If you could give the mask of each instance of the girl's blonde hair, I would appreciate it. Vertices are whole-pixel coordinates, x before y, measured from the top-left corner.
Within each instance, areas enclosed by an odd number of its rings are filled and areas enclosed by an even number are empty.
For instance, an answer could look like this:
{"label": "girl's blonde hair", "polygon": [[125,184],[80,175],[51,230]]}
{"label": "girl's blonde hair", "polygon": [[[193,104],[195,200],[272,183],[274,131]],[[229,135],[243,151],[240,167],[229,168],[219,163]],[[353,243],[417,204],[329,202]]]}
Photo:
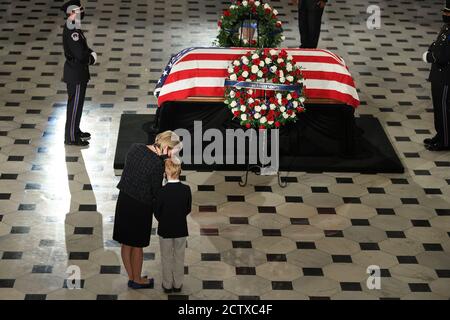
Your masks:
{"label": "girl's blonde hair", "polygon": [[182,145],[180,139],[178,135],[172,131],[168,130],[158,134],[155,139],[155,144],[159,145],[159,149],[160,148],[162,152],[166,147],[170,150],[177,149],[181,149]]}

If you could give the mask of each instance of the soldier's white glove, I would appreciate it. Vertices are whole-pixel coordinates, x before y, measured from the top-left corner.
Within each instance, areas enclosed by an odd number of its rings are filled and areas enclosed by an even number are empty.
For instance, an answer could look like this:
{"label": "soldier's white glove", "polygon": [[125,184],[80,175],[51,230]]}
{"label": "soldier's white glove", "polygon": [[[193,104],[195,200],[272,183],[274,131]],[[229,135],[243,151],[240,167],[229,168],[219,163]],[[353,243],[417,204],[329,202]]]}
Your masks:
{"label": "soldier's white glove", "polygon": [[94,65],[97,61],[97,59],[98,57],[96,52],[91,52],[91,54],[94,59]]}
{"label": "soldier's white glove", "polygon": [[426,51],[423,55],[423,61],[427,63],[429,63],[429,60],[428,62],[427,57],[429,53],[429,51]]}

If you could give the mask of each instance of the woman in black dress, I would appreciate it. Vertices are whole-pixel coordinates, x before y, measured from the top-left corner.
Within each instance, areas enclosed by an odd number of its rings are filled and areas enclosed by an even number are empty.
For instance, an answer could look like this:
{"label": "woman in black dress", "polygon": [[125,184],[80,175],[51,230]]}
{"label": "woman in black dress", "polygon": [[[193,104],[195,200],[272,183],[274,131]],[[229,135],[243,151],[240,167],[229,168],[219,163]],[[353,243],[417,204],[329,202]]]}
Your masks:
{"label": "woman in black dress", "polygon": [[173,150],[181,145],[179,137],[170,130],[157,135],[154,145],[133,144],[127,154],[125,165],[118,187],[120,190],[117,202],[116,209],[113,235],[113,239],[121,244],[121,254],[122,260],[129,277],[128,286],[135,289],[148,288],[153,287],[153,279],[148,279],[141,276],[143,261],[143,247],[149,246],[152,226],[154,202],[162,186],[164,167],[164,157],[170,156]]}

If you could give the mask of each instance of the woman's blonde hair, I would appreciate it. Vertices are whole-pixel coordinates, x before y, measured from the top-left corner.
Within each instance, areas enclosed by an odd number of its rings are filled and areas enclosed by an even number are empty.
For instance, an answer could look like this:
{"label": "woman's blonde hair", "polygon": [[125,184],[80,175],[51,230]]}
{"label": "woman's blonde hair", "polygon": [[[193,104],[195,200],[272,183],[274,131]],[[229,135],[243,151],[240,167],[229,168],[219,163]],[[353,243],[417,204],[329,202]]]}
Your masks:
{"label": "woman's blonde hair", "polygon": [[159,145],[159,149],[160,148],[162,152],[166,147],[170,150],[177,149],[181,149],[181,143],[180,139],[178,135],[172,131],[168,130],[158,134],[155,139],[155,144]]}
{"label": "woman's blonde hair", "polygon": [[167,159],[165,162],[165,171],[168,176],[168,177],[176,179],[179,178],[179,177],[181,173],[181,164],[176,162],[172,160],[174,159]]}

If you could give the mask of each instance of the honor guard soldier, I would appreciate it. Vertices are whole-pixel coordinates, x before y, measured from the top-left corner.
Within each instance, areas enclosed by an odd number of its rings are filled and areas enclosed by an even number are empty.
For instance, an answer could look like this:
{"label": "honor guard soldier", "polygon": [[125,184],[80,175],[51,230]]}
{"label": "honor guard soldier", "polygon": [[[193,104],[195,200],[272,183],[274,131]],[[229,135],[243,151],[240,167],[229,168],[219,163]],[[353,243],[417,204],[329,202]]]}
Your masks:
{"label": "honor guard soldier", "polygon": [[67,85],[68,98],[65,131],[65,145],[85,146],[89,145],[90,134],[86,132],[82,132],[79,128],[88,81],[90,80],[89,65],[95,64],[97,60],[97,54],[88,47],[86,39],[81,29],[81,21],[84,17],[84,10],[79,0],[70,0],[63,5],[61,9],[66,15],[66,24],[64,25],[63,36],[64,55],[66,59],[64,67],[64,71],[63,80]]}
{"label": "honor guard soldier", "polygon": [[319,41],[321,29],[322,16],[326,5],[328,0],[293,0],[293,3],[298,5],[298,22],[301,40],[300,48],[316,49]]}
{"label": "honor guard soldier", "polygon": [[430,76],[434,114],[434,122],[436,134],[433,138],[425,139],[424,143],[427,149],[431,151],[437,151],[450,150],[450,95],[449,91],[450,77],[450,0],[446,0],[446,6],[443,10],[443,20],[445,24],[442,28],[436,41],[430,47],[428,51],[424,53],[423,57],[424,61],[432,64]]}

